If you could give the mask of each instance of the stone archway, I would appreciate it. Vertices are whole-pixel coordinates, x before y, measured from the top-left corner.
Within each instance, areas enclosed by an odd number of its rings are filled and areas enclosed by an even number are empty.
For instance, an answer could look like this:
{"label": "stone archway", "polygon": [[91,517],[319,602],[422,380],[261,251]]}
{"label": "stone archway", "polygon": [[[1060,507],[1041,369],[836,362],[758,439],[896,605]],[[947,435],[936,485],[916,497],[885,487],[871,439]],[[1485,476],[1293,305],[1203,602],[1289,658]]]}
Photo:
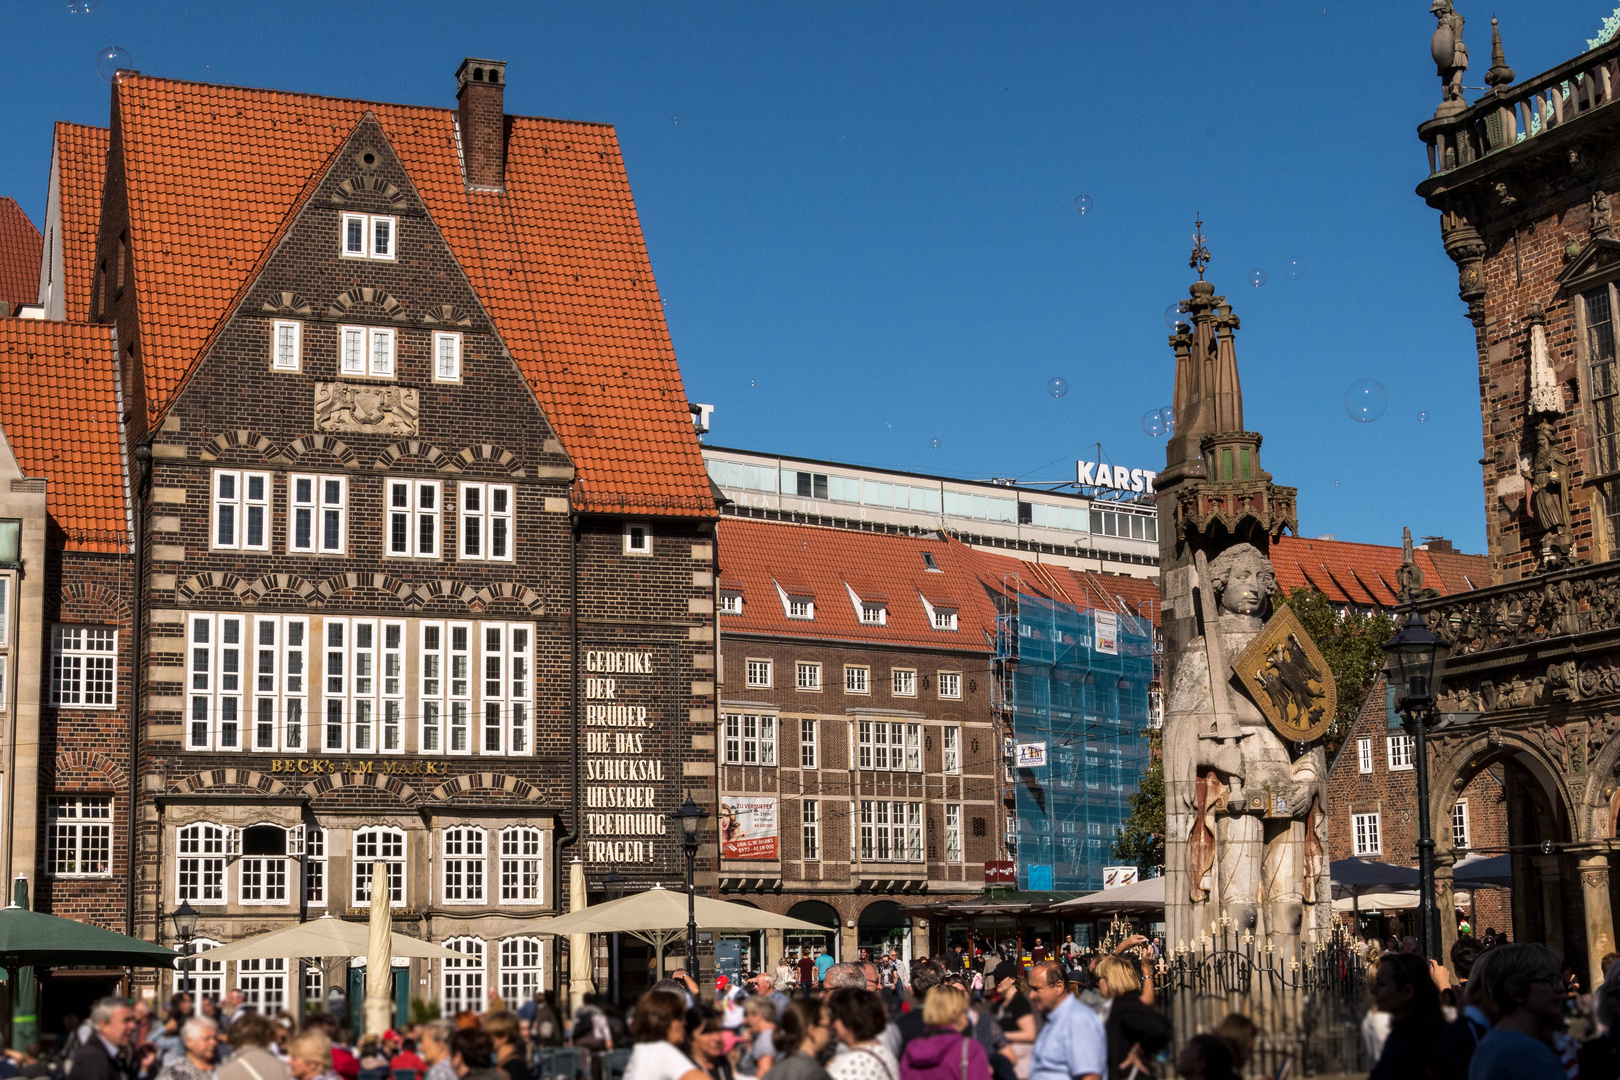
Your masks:
{"label": "stone archway", "polygon": [[792,906],[786,915],[827,929],[820,935],[810,932],[784,931],[784,950],[810,949],[814,957],[817,950],[824,949],[835,961],[841,959],[839,946],[841,921],[838,912],[830,904],[817,900],[804,900]]}

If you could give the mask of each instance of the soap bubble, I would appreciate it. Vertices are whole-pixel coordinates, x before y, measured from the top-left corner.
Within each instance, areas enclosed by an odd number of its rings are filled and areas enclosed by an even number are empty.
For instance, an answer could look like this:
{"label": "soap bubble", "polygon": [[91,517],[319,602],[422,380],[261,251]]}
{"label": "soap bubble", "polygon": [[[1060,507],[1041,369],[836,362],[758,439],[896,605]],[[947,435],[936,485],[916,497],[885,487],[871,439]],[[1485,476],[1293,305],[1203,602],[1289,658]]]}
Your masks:
{"label": "soap bubble", "polygon": [[1091,211],[1093,204],[1091,197],[1085,194],[1081,194],[1075,200],[1075,208],[1078,213],[1082,215],[1086,215]]}
{"label": "soap bubble", "polygon": [[1061,377],[1052,377],[1047,384],[1047,392],[1054,398],[1062,398],[1068,393],[1068,385],[1067,380]]}
{"label": "soap bubble", "polygon": [[1142,430],[1151,437],[1158,437],[1165,434],[1165,428],[1160,410],[1154,409],[1144,414],[1140,422]]}
{"label": "soap bubble", "polygon": [[1420,411],[1417,416],[1418,423],[1427,423],[1429,419],[1429,413],[1426,411]]}
{"label": "soap bubble", "polygon": [[1257,288],[1262,286],[1267,282],[1268,278],[1266,272],[1260,268],[1254,268],[1248,273],[1247,280],[1252,286]]}
{"label": "soap bubble", "polygon": [[1174,409],[1172,405],[1167,405],[1162,407],[1158,410],[1162,424],[1167,435],[1173,435],[1175,431]]}
{"label": "soap bubble", "polygon": [[1181,309],[1181,302],[1176,302],[1167,307],[1164,313],[1164,322],[1167,328],[1174,331],[1179,323],[1190,323],[1190,316]]}
{"label": "soap bubble", "polygon": [[679,116],[672,116],[672,126],[678,126],[679,122]]}
{"label": "soap bubble", "polygon": [[1336,479],[1334,483],[1335,487],[1339,487],[1342,483]]}
{"label": "soap bubble", "polygon": [[935,450],[939,450],[942,445],[942,441],[940,437],[936,436],[930,439],[930,447]]}
{"label": "soap bubble", "polygon": [[1286,268],[1286,275],[1289,280],[1299,280],[1306,276],[1306,267],[1303,261],[1298,259],[1293,259],[1288,262]]}
{"label": "soap bubble", "polygon": [[755,388],[756,384],[756,381],[750,378],[749,383],[749,388]]}
{"label": "soap bubble", "polygon": [[89,14],[100,6],[101,0],[67,0],[66,7],[69,14]]}
{"label": "soap bubble", "polygon": [[1384,386],[1375,380],[1368,379],[1354,381],[1347,390],[1344,399],[1344,406],[1347,413],[1352,419],[1360,423],[1371,423],[1380,418],[1387,409],[1388,395]]}
{"label": "soap bubble", "polygon": [[112,82],[118,70],[133,68],[132,56],[122,47],[114,45],[102,49],[96,56],[96,69],[101,78],[108,82]]}

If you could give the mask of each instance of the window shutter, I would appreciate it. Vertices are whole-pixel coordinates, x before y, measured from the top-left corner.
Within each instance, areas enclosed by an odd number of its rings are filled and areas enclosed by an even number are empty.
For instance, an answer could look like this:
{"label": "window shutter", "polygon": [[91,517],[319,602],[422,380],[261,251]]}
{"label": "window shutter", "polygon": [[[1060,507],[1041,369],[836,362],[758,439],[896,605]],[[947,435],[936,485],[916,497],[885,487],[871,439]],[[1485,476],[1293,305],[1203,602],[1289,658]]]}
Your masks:
{"label": "window shutter", "polygon": [[228,857],[238,857],[241,853],[241,830],[236,827],[225,827],[225,852]]}
{"label": "window shutter", "polygon": [[288,855],[295,857],[302,857],[305,853],[305,826],[299,825],[287,830],[288,844]]}

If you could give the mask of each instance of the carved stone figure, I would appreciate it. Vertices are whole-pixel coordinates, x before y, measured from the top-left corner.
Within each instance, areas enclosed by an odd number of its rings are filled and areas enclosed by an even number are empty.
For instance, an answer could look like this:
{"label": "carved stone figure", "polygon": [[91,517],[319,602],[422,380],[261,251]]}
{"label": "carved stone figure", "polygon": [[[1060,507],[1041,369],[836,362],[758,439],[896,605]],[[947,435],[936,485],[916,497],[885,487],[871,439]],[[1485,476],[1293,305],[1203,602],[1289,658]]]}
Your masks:
{"label": "carved stone figure", "polygon": [[1403,557],[1401,565],[1396,572],[1398,588],[1397,599],[1404,604],[1441,595],[1438,590],[1424,587],[1425,576],[1421,568],[1416,565],[1413,541],[1409,527],[1403,527]]}
{"label": "carved stone figure", "polygon": [[314,395],[314,428],[321,432],[374,433],[388,435],[416,435],[418,431],[418,390],[386,384],[317,383]]}
{"label": "carved stone figure", "polygon": [[1593,239],[1613,239],[1613,218],[1610,194],[1600,188],[1591,197],[1591,213],[1592,219],[1591,234]]}
{"label": "carved stone figure", "polygon": [[1532,505],[1537,522],[1543,528],[1542,551],[1543,568],[1553,569],[1569,564],[1572,545],[1568,484],[1570,467],[1569,460],[1554,443],[1552,425],[1544,420],[1537,428],[1537,445],[1532,475],[1533,493]]}
{"label": "carved stone figure", "polygon": [[1562,414],[1564,410],[1563,393],[1557,380],[1547,345],[1544,311],[1539,304],[1532,304],[1529,316],[1530,363],[1529,367],[1530,389],[1529,395],[1530,411],[1537,414]]}
{"label": "carved stone figure", "polygon": [[1276,732],[1233,674],[1230,663],[1261,634],[1270,599],[1278,589],[1271,563],[1253,545],[1234,544],[1200,569],[1199,593],[1204,605],[1203,633],[1189,641],[1172,676],[1167,707],[1166,760],[1186,763],[1178,788],[1190,804],[1180,808],[1189,824],[1186,860],[1187,889],[1194,906],[1193,925],[1207,930],[1224,913],[1235,927],[1273,936],[1279,947],[1308,926],[1310,937],[1327,925],[1331,900],[1324,880],[1326,760],[1320,745],[1290,745]]}
{"label": "carved stone figure", "polygon": [[1451,0],[1432,0],[1431,13],[1437,18],[1437,28],[1431,39],[1431,53],[1443,86],[1443,103],[1463,103],[1462,75],[1468,66],[1468,52],[1463,40],[1465,20],[1454,8]]}

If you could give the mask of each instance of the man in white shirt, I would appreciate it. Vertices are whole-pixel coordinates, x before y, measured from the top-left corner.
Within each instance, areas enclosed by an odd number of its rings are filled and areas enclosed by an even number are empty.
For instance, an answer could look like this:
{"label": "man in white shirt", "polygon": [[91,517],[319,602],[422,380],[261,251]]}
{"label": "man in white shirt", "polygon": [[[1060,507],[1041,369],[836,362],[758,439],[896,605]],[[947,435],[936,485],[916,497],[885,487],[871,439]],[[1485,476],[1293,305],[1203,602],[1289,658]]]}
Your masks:
{"label": "man in white shirt", "polygon": [[1070,994],[1060,965],[1051,960],[1032,966],[1029,973],[1029,1000],[1047,1019],[1034,1044],[1030,1080],[1103,1080],[1107,1075],[1106,1033],[1102,1023],[1095,1013]]}

